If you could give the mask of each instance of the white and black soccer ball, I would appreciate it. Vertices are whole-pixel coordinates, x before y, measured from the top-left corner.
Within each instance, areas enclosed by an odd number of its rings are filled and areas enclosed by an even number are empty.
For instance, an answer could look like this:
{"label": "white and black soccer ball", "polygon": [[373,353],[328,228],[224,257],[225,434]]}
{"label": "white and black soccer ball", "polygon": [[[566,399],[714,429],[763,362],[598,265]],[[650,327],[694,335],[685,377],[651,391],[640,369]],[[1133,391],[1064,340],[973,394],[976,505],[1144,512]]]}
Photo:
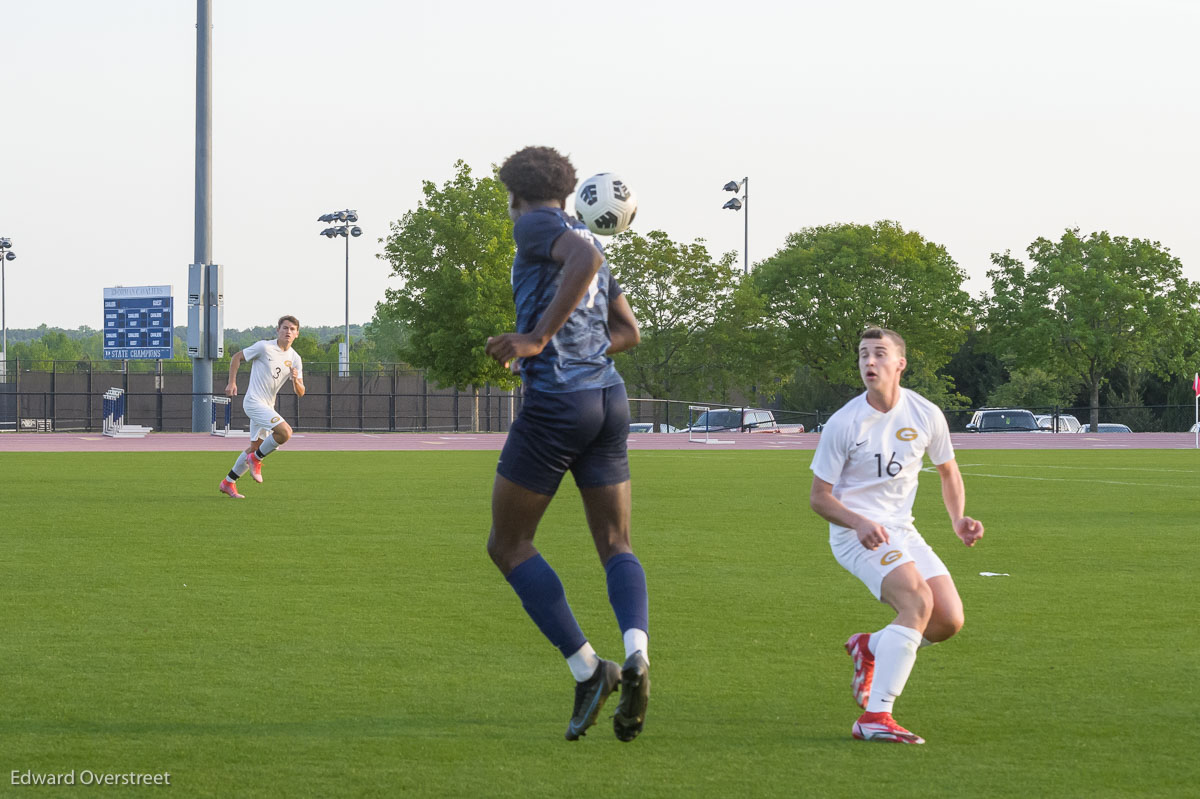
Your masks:
{"label": "white and black soccer ball", "polygon": [[575,213],[594,234],[609,236],[619,234],[628,228],[636,216],[637,204],[635,194],[620,177],[613,173],[600,173],[588,178],[581,183],[575,197]]}

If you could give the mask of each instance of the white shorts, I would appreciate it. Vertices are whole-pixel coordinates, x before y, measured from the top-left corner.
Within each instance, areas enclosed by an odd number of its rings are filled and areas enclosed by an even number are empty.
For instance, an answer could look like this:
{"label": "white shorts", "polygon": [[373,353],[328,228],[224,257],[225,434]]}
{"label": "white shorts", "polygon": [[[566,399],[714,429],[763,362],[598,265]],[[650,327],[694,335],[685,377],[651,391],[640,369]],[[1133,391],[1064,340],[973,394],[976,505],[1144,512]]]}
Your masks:
{"label": "white shorts", "polygon": [[948,576],[949,572],[944,564],[914,527],[885,525],[889,541],[875,550],[869,550],[863,546],[854,530],[830,524],[830,545],[837,562],[863,582],[877,599],[881,599],[881,588],[884,578],[897,567],[910,562],[915,564],[921,577],[927,580],[939,576]]}
{"label": "white shorts", "polygon": [[252,441],[270,434],[274,428],[284,420],[274,407],[262,402],[254,400],[245,400],[243,404],[243,410],[250,420],[250,437]]}

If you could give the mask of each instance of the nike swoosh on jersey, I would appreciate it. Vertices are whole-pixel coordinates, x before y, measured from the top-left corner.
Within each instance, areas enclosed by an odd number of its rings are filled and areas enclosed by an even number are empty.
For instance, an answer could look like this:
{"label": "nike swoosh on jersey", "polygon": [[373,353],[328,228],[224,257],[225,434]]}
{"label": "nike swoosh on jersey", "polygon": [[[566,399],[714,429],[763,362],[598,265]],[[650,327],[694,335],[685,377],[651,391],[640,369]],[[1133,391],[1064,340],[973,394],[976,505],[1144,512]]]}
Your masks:
{"label": "nike swoosh on jersey", "polygon": [[866,443],[867,443],[868,440],[864,440],[860,442],[856,442],[855,446],[861,446]]}

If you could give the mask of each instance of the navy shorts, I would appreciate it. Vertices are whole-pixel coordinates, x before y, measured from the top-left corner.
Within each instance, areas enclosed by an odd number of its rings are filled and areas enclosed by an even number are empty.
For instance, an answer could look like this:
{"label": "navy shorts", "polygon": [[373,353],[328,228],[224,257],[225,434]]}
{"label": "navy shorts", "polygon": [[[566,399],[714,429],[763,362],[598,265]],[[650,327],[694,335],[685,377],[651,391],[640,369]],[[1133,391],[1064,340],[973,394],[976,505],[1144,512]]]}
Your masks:
{"label": "navy shorts", "polygon": [[551,496],[555,494],[565,472],[570,469],[578,487],[617,485],[630,479],[627,451],[630,416],[625,384],[618,384],[607,388],[563,393],[538,392],[527,388],[521,412],[512,425],[497,466],[497,474],[536,493]]}

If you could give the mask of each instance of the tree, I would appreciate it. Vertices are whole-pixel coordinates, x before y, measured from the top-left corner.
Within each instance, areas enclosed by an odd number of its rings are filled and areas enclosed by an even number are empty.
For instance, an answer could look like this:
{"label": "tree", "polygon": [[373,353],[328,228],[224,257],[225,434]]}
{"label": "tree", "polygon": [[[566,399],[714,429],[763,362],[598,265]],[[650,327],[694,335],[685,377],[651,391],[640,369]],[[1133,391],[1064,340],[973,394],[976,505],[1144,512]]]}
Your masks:
{"label": "tree", "polygon": [[455,175],[440,188],[428,181],[423,183],[424,200],[391,226],[381,258],[391,263],[392,275],[401,279],[402,287],[387,290],[371,324],[376,328],[406,328],[407,336],[399,346],[399,354],[412,366],[425,369],[430,380],[441,386],[453,386],[461,390],[489,382],[509,387],[516,386],[516,378],[483,354],[487,337],[515,328],[515,316],[510,283],[510,270],[514,252],[511,221],[507,212],[507,193],[496,177],[473,178],[469,167],[461,160],[455,163]]}
{"label": "tree", "polygon": [[1092,425],[1099,423],[1100,390],[1108,373],[1120,366],[1134,363],[1161,376],[1183,373],[1188,352],[1194,352],[1200,325],[1200,289],[1182,275],[1181,262],[1156,242],[1112,236],[1106,231],[1080,238],[1079,229],[1068,229],[1057,243],[1040,237],[1026,249],[1033,266],[1028,268],[1008,252],[992,255],[991,294],[984,299],[992,343],[1000,357],[1017,357],[1026,365],[1063,373],[1089,393]]}
{"label": "tree", "polygon": [[873,224],[837,224],[804,229],[787,237],[783,249],[757,266],[750,280],[762,298],[765,324],[773,328],[792,369],[806,366],[834,386],[859,386],[855,353],[861,331],[872,324],[894,329],[906,339],[908,367],[904,382],[943,407],[963,407],[967,401],[955,392],[952,378],[940,372],[967,337],[974,305],[961,287],[965,275],[944,248],[891,221],[880,221]]}
{"label": "tree", "polygon": [[1000,359],[987,349],[984,332],[977,328],[968,332],[966,339],[944,368],[944,372],[952,377],[956,390],[968,399],[969,407],[979,407],[989,404],[988,397],[1005,382],[1007,371]]}
{"label": "tree", "polygon": [[994,407],[1021,407],[1039,410],[1044,410],[1056,407],[1069,406],[1073,397],[1073,382],[1059,374],[1036,367],[1015,368],[1011,373],[1009,381],[997,387],[988,395],[987,405]]}
{"label": "tree", "polygon": [[[744,332],[751,315],[744,313],[735,296],[740,277],[732,251],[714,261],[701,239],[690,244],[676,243],[663,231],[652,231],[644,237],[631,231],[620,235],[606,248],[606,257],[639,322],[641,341],[636,348],[616,356],[615,362],[632,393],[649,398],[664,399],[696,398],[724,389],[746,375],[733,369],[750,341]],[[655,414],[656,421],[666,421],[661,408]]]}

